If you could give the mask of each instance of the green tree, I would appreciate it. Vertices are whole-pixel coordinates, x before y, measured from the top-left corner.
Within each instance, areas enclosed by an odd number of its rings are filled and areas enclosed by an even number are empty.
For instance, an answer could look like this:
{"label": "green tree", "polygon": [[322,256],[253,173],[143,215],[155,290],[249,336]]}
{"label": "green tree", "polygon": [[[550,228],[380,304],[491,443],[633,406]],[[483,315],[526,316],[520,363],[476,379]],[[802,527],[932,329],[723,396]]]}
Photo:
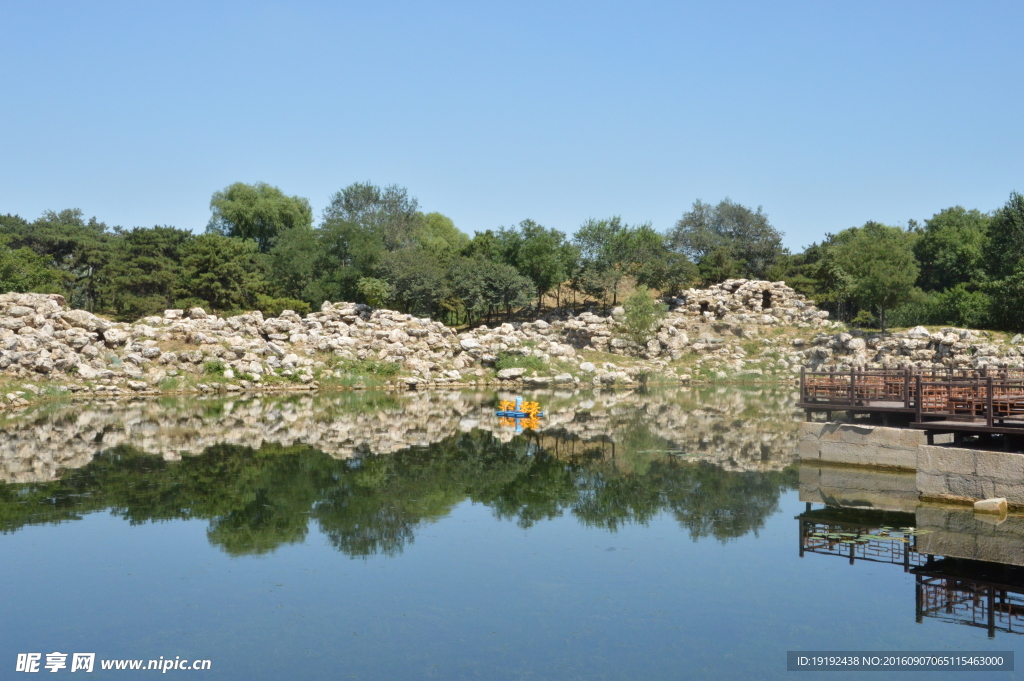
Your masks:
{"label": "green tree", "polygon": [[278,188],[262,182],[251,185],[239,182],[231,185],[224,190],[214,193],[209,205],[213,213],[207,228],[208,232],[227,236],[254,240],[262,253],[268,252],[279,234],[291,229],[312,227],[312,210],[307,199],[296,196],[287,196]]}
{"label": "green tree", "polygon": [[528,304],[534,290],[532,281],[520,274],[512,265],[478,256],[460,258],[451,265],[448,274],[452,295],[466,315],[468,323],[473,324],[486,314],[489,321],[496,312],[504,310],[507,316],[514,309]]}
{"label": "green tree", "polygon": [[622,261],[623,244],[629,229],[628,225],[623,223],[620,217],[616,216],[609,219],[592,219],[583,224],[574,235],[574,242],[579,251],[579,266],[576,277],[578,286],[587,294],[597,296],[607,303],[610,298],[612,306],[617,304],[617,299],[622,281],[626,274]]}
{"label": "green tree", "polygon": [[206,234],[194,238],[182,248],[181,276],[178,289],[178,297],[198,299],[203,302],[204,306],[216,311],[231,311],[255,308],[257,301],[257,296],[265,292],[268,287],[265,279],[266,263],[253,240],[227,237],[216,234]]}
{"label": "green tree", "polygon": [[133,319],[157,313],[172,306],[178,293],[182,274],[181,264],[186,248],[196,237],[190,232],[166,226],[150,228],[137,228],[119,233],[112,256],[98,276],[101,281],[100,290],[104,308],[123,319]]}
{"label": "green tree", "polygon": [[385,280],[368,277],[358,279],[357,288],[360,295],[365,302],[373,307],[383,307],[392,296],[392,288]]}
{"label": "green tree", "polygon": [[653,299],[646,287],[641,285],[624,302],[625,315],[621,324],[622,333],[625,338],[633,343],[634,350],[638,355],[645,350],[647,342],[653,338],[668,310],[667,306],[660,302]]}
{"label": "green tree", "polygon": [[313,228],[297,227],[279,234],[270,250],[268,263],[270,282],[276,294],[298,299],[319,305],[323,299],[317,300],[317,291],[315,285],[318,274],[318,264],[326,260],[321,248],[320,237]]}
{"label": "green tree", "polygon": [[761,279],[783,253],[782,242],[782,233],[771,225],[760,207],[755,211],[727,198],[714,207],[697,199],[690,211],[685,213],[669,233],[668,238],[673,249],[684,254],[700,265],[706,258],[713,256],[718,264],[704,269],[702,274],[719,277],[725,274],[732,275],[731,268],[722,268],[725,263],[735,263],[735,271],[742,277]]}
{"label": "green tree", "polygon": [[66,209],[58,212],[47,211],[36,221],[29,223],[17,216],[0,216],[0,233],[10,238],[8,244],[11,249],[29,248],[34,252],[49,259],[50,266],[66,273],[62,287],[71,306],[82,309],[95,310],[104,305],[100,297],[100,279],[98,275],[109,261],[113,252],[116,236],[107,230],[107,226],[94,217],[86,221],[80,209]]}
{"label": "green tree", "polygon": [[985,252],[990,277],[995,280],[1016,276],[1019,267],[1024,259],[1024,196],[1014,191],[1005,205],[995,212],[989,224],[989,241]]}
{"label": "green tree", "polygon": [[382,259],[378,268],[379,278],[385,281],[390,288],[389,300],[401,311],[411,314],[426,316],[436,315],[441,309],[441,302],[448,297],[448,284],[444,271],[432,257],[420,248],[407,248],[385,254]]}
{"label": "green tree", "polygon": [[914,244],[915,255],[921,266],[919,284],[925,290],[943,291],[960,284],[978,286],[985,281],[985,251],[987,247],[990,217],[977,210],[968,210],[957,206],[940,211],[926,221],[922,235]]}
{"label": "green tree", "polygon": [[464,233],[457,229],[453,221],[440,213],[435,212],[424,215],[421,224],[414,230],[411,240],[433,258],[441,267],[445,268],[468,247],[470,240]]}
{"label": "green tree", "polygon": [[0,235],[0,292],[28,292],[63,293],[66,273],[49,266],[51,261],[49,257],[35,253],[32,249],[26,247],[11,249],[7,244],[11,237]]}
{"label": "green tree", "polygon": [[891,227],[875,222],[868,222],[862,227],[848,229],[836,236],[835,242],[829,247],[833,261],[840,270],[839,276],[848,276],[851,284],[851,296],[862,306],[876,309],[883,332],[886,325],[886,312],[912,296],[919,271],[918,265],[913,253],[915,235],[896,227]]}
{"label": "green tree", "polygon": [[323,215],[324,222],[346,222],[351,223],[368,232],[381,241],[388,252],[412,245],[415,235],[424,225],[424,216],[419,212],[417,199],[409,196],[405,188],[393,185],[384,188],[368,183],[354,183],[335,193]]}
{"label": "green tree", "polygon": [[544,296],[567,279],[569,274],[566,270],[566,255],[565,248],[567,244],[565,234],[555,229],[548,229],[528,219],[520,222],[517,228],[502,230],[499,234],[506,242],[506,258],[520,273],[530,279],[534,285],[538,310],[542,305]]}

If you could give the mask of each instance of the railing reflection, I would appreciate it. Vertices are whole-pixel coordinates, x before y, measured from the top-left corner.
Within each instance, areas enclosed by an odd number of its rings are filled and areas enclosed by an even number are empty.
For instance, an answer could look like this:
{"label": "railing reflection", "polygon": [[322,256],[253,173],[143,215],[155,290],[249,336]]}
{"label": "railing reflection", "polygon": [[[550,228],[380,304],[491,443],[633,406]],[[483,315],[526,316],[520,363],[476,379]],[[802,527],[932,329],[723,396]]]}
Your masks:
{"label": "railing reflection", "polygon": [[[940,514],[959,516],[960,540],[992,540],[993,534],[973,534],[976,529],[970,510],[922,508],[923,517],[914,513],[834,507],[816,508],[807,502],[805,512],[795,517],[799,525],[799,555],[815,554],[843,558],[852,565],[861,561],[901,566],[905,572],[915,575],[915,617],[920,624],[925,618],[986,629],[989,637],[994,637],[997,631],[1015,634],[1024,633],[1024,566],[929,553],[939,546],[954,548],[958,542],[951,541],[948,529],[921,527],[919,521]],[[1015,532],[1008,531],[998,541],[1016,543]]]}

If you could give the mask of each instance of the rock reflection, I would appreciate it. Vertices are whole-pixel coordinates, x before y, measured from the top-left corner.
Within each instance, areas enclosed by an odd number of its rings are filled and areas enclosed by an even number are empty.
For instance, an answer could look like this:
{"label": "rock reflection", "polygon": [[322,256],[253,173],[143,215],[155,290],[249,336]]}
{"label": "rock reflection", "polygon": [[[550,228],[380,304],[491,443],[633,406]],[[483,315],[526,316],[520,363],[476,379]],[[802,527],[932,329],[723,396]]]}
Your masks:
{"label": "rock reflection", "polygon": [[626,523],[645,523],[661,513],[671,514],[694,539],[707,536],[724,541],[758,529],[777,508],[780,490],[795,486],[793,398],[789,391],[686,391],[645,393],[538,394],[550,415],[541,431],[518,436],[499,430],[493,415],[495,394],[461,393],[408,395],[354,394],[279,399],[184,400],[72,407],[28,414],[4,422],[3,476],[9,483],[0,483],[0,529],[9,533],[27,525],[72,520],[104,509],[133,523],[196,518],[209,521],[208,541],[234,555],[262,553],[305,539],[311,519],[337,549],[352,557],[397,553],[414,540],[417,527],[448,514],[455,505],[468,500],[488,506],[496,516],[526,526],[569,513],[586,525],[614,530]]}

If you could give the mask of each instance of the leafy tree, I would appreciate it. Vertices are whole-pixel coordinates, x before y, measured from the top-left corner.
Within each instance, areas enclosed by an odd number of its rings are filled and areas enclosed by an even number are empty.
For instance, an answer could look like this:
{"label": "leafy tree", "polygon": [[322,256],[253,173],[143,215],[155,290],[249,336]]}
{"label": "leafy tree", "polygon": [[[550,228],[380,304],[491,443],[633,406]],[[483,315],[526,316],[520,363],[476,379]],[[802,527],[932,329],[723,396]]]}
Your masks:
{"label": "leafy tree", "polygon": [[82,211],[77,209],[68,209],[57,212],[47,211],[36,221],[29,223],[17,216],[0,216],[0,233],[10,238],[8,244],[11,249],[29,248],[34,252],[47,258],[51,266],[66,273],[62,287],[72,307],[93,310],[101,306],[98,274],[109,261],[113,251],[115,236],[108,231],[105,224],[97,221],[95,217],[85,220]]}
{"label": "leafy tree", "polygon": [[565,234],[555,229],[548,229],[528,219],[521,222],[516,229],[501,230],[499,235],[507,244],[505,248],[507,262],[511,264],[523,275],[527,277],[533,282],[536,293],[538,310],[541,307],[544,295],[567,279],[569,274],[566,270],[566,241]]}
{"label": "leafy tree", "polygon": [[390,288],[389,300],[401,311],[412,314],[427,316],[436,314],[441,308],[441,303],[448,295],[445,273],[431,256],[420,248],[407,248],[385,254],[379,266],[380,279],[384,280]]}
{"label": "leafy tree", "polygon": [[617,304],[617,297],[622,281],[626,274],[623,264],[623,247],[629,227],[616,216],[609,219],[598,220],[594,219],[589,220],[581,226],[574,236],[574,242],[579,251],[579,267],[577,279],[584,292],[598,296],[606,302],[610,297],[612,306]]}
{"label": "leafy tree", "polygon": [[995,212],[989,224],[989,242],[985,250],[991,279],[1013,278],[1017,276],[1018,269],[1024,258],[1024,196],[1014,191],[1005,205]]}
{"label": "leafy tree", "polygon": [[119,234],[111,259],[98,276],[101,280],[100,291],[104,308],[122,318],[131,319],[157,313],[172,306],[178,294],[182,273],[181,265],[186,247],[196,238],[189,232],[171,227],[137,228]]}
{"label": "leafy tree", "polygon": [[851,297],[862,306],[876,308],[883,332],[886,324],[886,312],[912,296],[919,269],[912,248],[916,236],[897,227],[891,227],[875,222],[868,222],[862,227],[848,229],[836,236],[834,243],[829,246],[829,262],[833,263],[836,270],[833,276],[839,279],[849,278]]}
{"label": "leafy tree", "polygon": [[622,236],[619,258],[623,262],[623,266],[638,284],[659,290],[667,294],[676,294],[695,281],[697,275],[696,266],[683,254],[671,251],[664,236],[645,223],[627,230]]}
{"label": "leafy tree", "polygon": [[727,198],[714,207],[697,199],[690,211],[684,213],[668,236],[672,248],[684,254],[701,265],[706,258],[713,257],[717,264],[705,268],[701,273],[718,278],[725,274],[731,275],[734,268],[723,265],[735,263],[735,271],[741,276],[758,279],[763,278],[771,267],[782,254],[782,233],[771,226],[761,207],[754,211]]}
{"label": "leafy tree", "polygon": [[533,283],[510,265],[478,256],[470,258],[464,257],[453,263],[448,273],[453,298],[458,301],[462,310],[467,316],[467,321],[471,324],[484,315],[490,319],[496,311],[504,310],[508,316],[513,308],[520,307],[529,303],[533,289]]}
{"label": "leafy tree", "polygon": [[309,303],[319,304],[323,299],[317,300],[317,291],[315,285],[318,273],[316,265],[324,260],[325,256],[321,249],[320,235],[311,228],[297,227],[279,234],[270,250],[268,262],[270,283],[277,294],[303,300]]}
{"label": "leafy tree", "polygon": [[1011,275],[991,283],[988,288],[991,295],[991,317],[996,328],[1014,332],[1024,332],[1024,262]]}
{"label": "leafy tree", "polygon": [[394,185],[383,188],[367,183],[354,183],[334,194],[323,215],[324,222],[346,222],[351,223],[368,232],[381,242],[389,252],[413,244],[415,234],[424,226],[424,216],[419,212],[417,199],[409,196],[407,189]]}
{"label": "leafy tree", "polygon": [[364,301],[368,304],[374,307],[383,307],[388,301],[392,294],[392,287],[384,280],[369,277],[365,277],[358,280],[357,285],[357,290]]}
{"label": "leafy tree", "polygon": [[210,203],[213,214],[207,228],[208,232],[227,236],[255,240],[261,253],[269,251],[276,237],[287,230],[298,228],[310,228],[312,224],[312,211],[308,200],[297,196],[288,197],[278,188],[262,182],[251,185],[239,182],[231,185],[224,190],[214,193]]}
{"label": "leafy tree", "polygon": [[464,233],[457,229],[453,221],[440,213],[435,212],[424,215],[421,223],[412,234],[412,241],[433,258],[444,269],[469,246],[470,240]]}
{"label": "leafy tree", "polygon": [[642,353],[645,349],[647,342],[653,338],[668,310],[667,306],[660,302],[653,299],[645,286],[639,286],[626,300],[624,304],[625,315],[621,324],[624,337],[633,343],[636,354]]}
{"label": "leafy tree", "polygon": [[218,234],[204,234],[192,240],[182,249],[181,278],[179,286],[179,296],[196,298],[215,311],[228,311],[253,308],[256,304],[258,294],[266,293],[267,285],[265,278],[266,264],[260,254],[254,241],[222,236]]}
{"label": "leafy tree", "polygon": [[940,211],[927,220],[921,237],[914,244],[915,255],[921,266],[919,284],[923,289],[943,291],[960,284],[977,285],[985,281],[985,251],[987,246],[989,217],[977,210],[968,210],[957,206]]}
{"label": "leafy tree", "polygon": [[0,292],[29,292],[62,293],[66,273],[50,267],[51,258],[36,253],[31,249],[26,247],[14,249],[9,248],[7,244],[11,237],[0,235]]}
{"label": "leafy tree", "polygon": [[306,299],[314,303],[325,300],[339,301],[354,300],[358,293],[357,285],[360,278],[376,275],[379,264],[386,251],[379,235],[353,222],[340,218],[329,218],[316,230],[317,240],[317,256],[313,266],[314,280],[306,286]]}

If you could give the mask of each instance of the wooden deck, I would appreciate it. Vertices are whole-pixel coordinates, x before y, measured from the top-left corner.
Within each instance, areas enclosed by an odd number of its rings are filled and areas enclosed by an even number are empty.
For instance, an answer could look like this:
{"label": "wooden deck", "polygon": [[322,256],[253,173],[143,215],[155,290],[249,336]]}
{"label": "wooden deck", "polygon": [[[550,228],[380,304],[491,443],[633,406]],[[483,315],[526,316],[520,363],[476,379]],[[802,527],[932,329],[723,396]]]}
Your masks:
{"label": "wooden deck", "polygon": [[941,371],[916,371],[904,370],[873,370],[841,372],[801,372],[799,408],[806,410],[809,421],[814,413],[842,411],[861,414],[879,414],[885,422],[891,414],[902,414],[909,418],[909,427],[925,430],[932,434],[947,433],[970,435],[1024,435],[1024,372],[971,370]]}

